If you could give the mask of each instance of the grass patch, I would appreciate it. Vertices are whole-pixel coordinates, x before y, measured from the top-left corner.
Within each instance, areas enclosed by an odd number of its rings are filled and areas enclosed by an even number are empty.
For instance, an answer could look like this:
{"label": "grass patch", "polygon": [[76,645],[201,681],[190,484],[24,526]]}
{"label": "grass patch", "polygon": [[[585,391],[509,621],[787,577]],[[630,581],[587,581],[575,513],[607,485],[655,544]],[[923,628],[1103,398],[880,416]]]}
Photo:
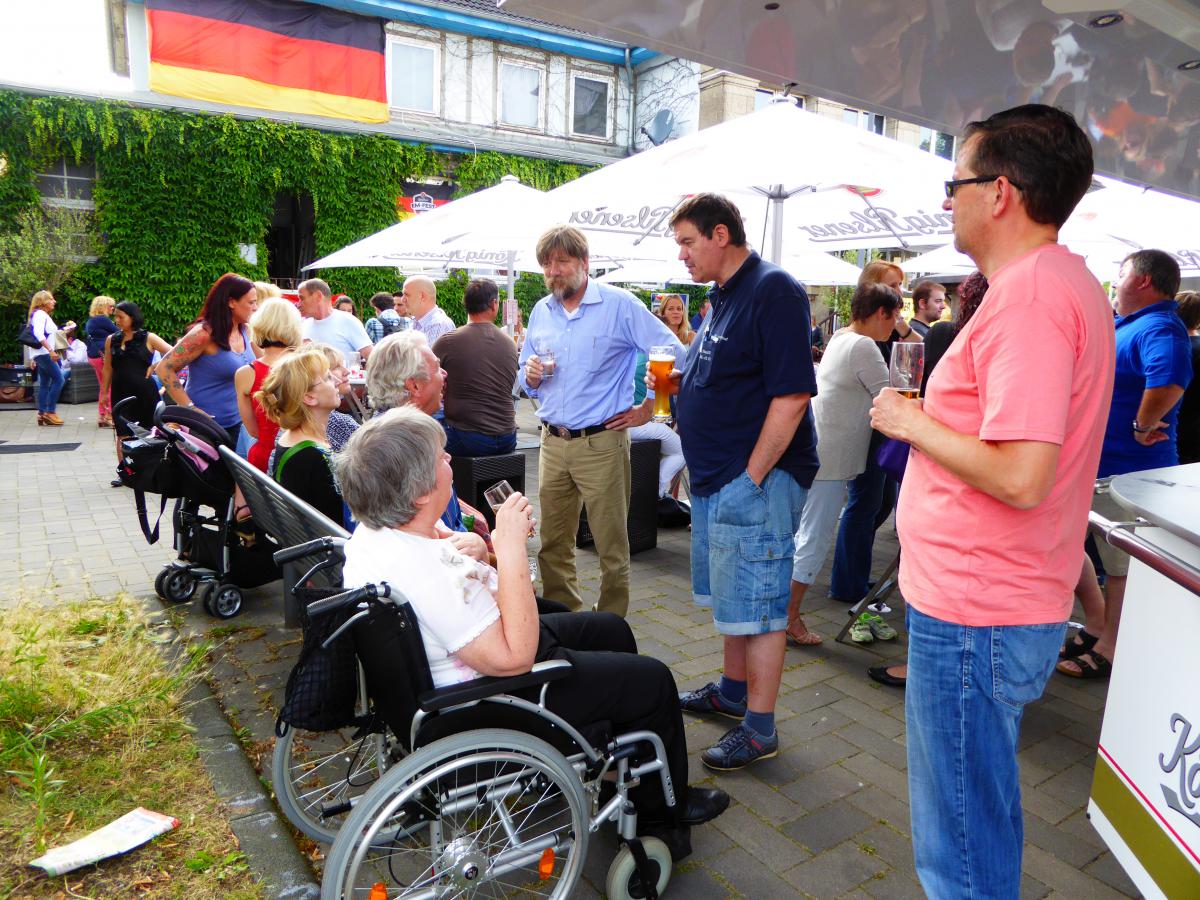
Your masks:
{"label": "grass patch", "polygon": [[[165,636],[149,626],[141,606],[125,595],[66,604],[49,597],[45,605],[27,604],[0,610],[0,771],[5,779],[0,794],[0,897],[165,897],[236,900],[261,897],[203,766],[182,710],[181,698],[205,662],[206,644],[191,650],[182,664],[167,664],[157,647]],[[140,806],[179,818],[181,827],[123,856],[56,878],[45,878],[25,865],[46,848],[70,842]]]}

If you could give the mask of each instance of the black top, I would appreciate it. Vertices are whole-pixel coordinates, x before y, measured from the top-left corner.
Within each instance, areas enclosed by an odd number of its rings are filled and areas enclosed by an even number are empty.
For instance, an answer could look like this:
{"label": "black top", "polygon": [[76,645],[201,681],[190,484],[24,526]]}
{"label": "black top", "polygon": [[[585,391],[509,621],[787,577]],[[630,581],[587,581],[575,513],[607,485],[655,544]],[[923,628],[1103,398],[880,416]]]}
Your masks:
{"label": "black top", "polygon": [[288,456],[288,451],[294,449],[276,444],[269,465],[270,470],[277,483],[307,503],[335,523],[340,525],[344,524],[343,501],[331,468],[329,450],[310,441],[301,441]]}
{"label": "black top", "polygon": [[929,377],[940,360],[949,348],[957,333],[954,324],[950,322],[940,321],[929,328],[928,334],[924,337],[924,368],[920,390],[921,396],[925,395]]}
{"label": "black top", "polygon": [[1200,462],[1200,336],[1190,336],[1193,378],[1185,392],[1178,412],[1177,433],[1177,446],[1180,464]]}
{"label": "black top", "polygon": [[111,356],[111,402],[113,406],[130,397],[136,398],[135,402],[119,411],[117,417],[118,431],[122,418],[137,422],[147,429],[153,426],[153,411],[160,398],[156,382],[147,375],[153,355],[147,344],[148,332],[141,330],[136,332],[125,343],[123,333],[119,331],[110,338]]}
{"label": "black top", "polygon": [[[752,252],[736,273],[722,286],[711,291],[712,307],[698,335],[689,347],[677,404],[680,436],[691,475],[691,488],[698,496],[710,496],[743,473],[760,434],[772,398],[796,394],[817,394],[810,344],[809,302],[805,291],[791,275]],[[775,465],[808,489],[819,466],[811,409],[805,411],[792,439]]]}

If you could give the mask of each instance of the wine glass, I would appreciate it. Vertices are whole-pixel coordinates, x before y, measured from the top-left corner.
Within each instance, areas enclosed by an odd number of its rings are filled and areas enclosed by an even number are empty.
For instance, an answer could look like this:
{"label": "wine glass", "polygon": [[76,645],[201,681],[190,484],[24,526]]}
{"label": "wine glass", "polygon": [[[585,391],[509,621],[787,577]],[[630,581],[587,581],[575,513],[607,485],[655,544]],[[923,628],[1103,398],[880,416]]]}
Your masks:
{"label": "wine glass", "polygon": [[919,396],[924,366],[924,344],[917,342],[898,342],[892,345],[888,384],[910,400]]}
{"label": "wine glass", "polygon": [[[495,515],[504,503],[515,491],[507,480],[503,480],[484,491],[484,498]],[[533,537],[535,533],[534,523],[531,521],[528,537]]]}

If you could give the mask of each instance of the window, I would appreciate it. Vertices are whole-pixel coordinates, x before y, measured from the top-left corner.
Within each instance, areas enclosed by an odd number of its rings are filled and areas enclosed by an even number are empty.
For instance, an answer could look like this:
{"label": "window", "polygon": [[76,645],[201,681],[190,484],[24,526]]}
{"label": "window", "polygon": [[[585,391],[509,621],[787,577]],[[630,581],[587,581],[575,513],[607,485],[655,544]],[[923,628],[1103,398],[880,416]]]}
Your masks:
{"label": "window", "polygon": [[922,127],[920,131],[919,144],[920,149],[934,154],[945,159],[954,160],[955,139],[953,135]]}
{"label": "window", "polygon": [[93,189],[96,179],[95,163],[86,160],[78,164],[71,163],[65,158],[61,158],[37,176],[37,186],[44,205],[94,210]]}
{"label": "window", "polygon": [[501,124],[525,128],[538,129],[542,128],[542,105],[541,101],[544,73],[542,69],[531,66],[506,61],[501,64],[499,116]]}
{"label": "window", "polygon": [[388,47],[388,74],[389,104],[393,108],[436,113],[439,82],[439,53],[436,45],[389,38]]}
{"label": "window", "polygon": [[573,77],[572,114],[572,125],[571,129],[574,134],[607,139],[609,135],[609,106],[611,90],[611,81],[597,77],[577,76]]}
{"label": "window", "polygon": [[880,135],[884,133],[885,116],[879,114],[875,114],[850,108],[844,108],[842,114],[842,120],[847,124],[867,130]]}

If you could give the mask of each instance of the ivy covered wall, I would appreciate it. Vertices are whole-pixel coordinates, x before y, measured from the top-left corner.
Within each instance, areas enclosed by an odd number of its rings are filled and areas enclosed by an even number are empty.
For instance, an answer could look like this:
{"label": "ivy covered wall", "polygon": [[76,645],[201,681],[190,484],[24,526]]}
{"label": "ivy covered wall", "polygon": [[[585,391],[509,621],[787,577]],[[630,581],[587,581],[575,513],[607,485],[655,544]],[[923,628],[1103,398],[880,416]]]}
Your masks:
{"label": "ivy covered wall", "polygon": [[[546,190],[579,176],[584,170],[576,165],[489,152],[458,157],[379,135],[338,134],[282,122],[142,108],[118,102],[35,96],[0,90],[0,229],[11,228],[20,209],[39,201],[35,177],[56,159],[94,160],[98,174],[95,187],[96,223],[105,245],[97,263],[86,266],[58,291],[57,320],[84,320],[91,297],[100,293],[139,303],[150,327],[170,341],[194,318],[210,285],[225,271],[236,271],[258,280],[267,277],[266,240],[277,192],[310,195],[314,206],[316,255],[320,257],[396,222],[403,182],[434,176],[453,177],[460,195],[497,183],[504,174],[514,174],[525,184]],[[374,291],[395,289],[398,280],[391,269],[334,269],[326,273],[334,290],[350,294],[362,305]],[[0,336],[14,336],[24,316],[28,298],[0,298]],[[463,320],[460,277],[438,286],[453,319]],[[258,244],[258,264],[250,265],[239,257],[238,244]],[[0,341],[7,358],[17,352],[12,340]],[[518,296],[536,292],[527,277]]]}

